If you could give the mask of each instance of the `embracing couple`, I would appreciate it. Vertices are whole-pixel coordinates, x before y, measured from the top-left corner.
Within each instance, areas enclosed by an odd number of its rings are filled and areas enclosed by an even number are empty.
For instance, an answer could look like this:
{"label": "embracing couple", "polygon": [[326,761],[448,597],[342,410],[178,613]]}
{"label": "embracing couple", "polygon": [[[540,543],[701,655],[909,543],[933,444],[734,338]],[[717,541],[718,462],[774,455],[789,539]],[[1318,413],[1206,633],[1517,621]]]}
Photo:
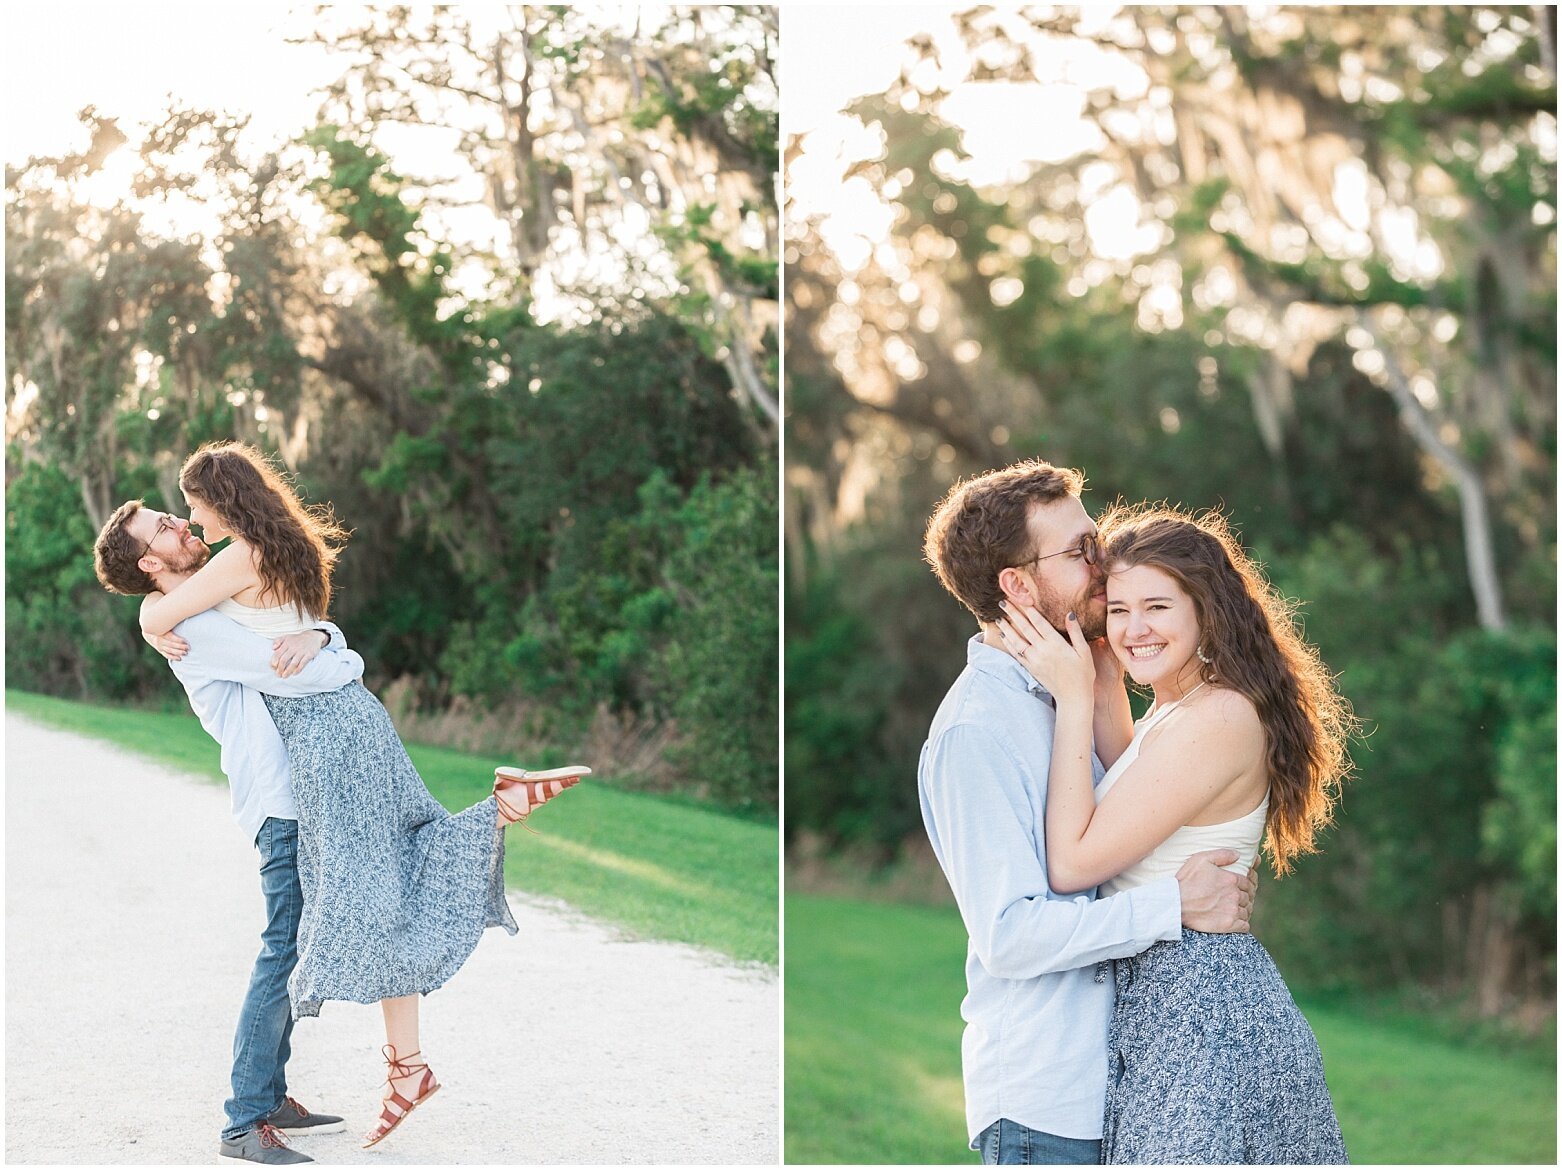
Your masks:
{"label": "embracing couple", "polygon": [[[1260,845],[1281,875],[1330,821],[1354,719],[1314,649],[1298,636],[1285,604],[1216,516],[1195,517],[1161,506],[1118,507],[1096,524],[1081,505],[1082,474],[1034,459],[960,483],[944,499],[929,522],[924,549],[942,584],[979,619],[963,671],[939,708],[920,758],[919,787],[925,825],[969,932],[963,1064],[970,1143],[988,1164],[1339,1164],[1348,1161],[1314,1037],[1266,951],[1246,930]],[[1133,723],[1123,671],[1154,694],[1150,711]]]}
{"label": "embracing couple", "polygon": [[[258,851],[268,921],[238,1022],[220,1157],[272,1165],[313,1161],[287,1145],[284,1134],[337,1132],[343,1118],[309,1111],[288,1094],[285,1071],[294,1019],[314,1015],[328,999],[382,1005],[389,1083],[378,1121],[362,1141],[377,1144],[441,1087],[420,1052],[417,998],[441,986],[461,967],[489,925],[518,932],[504,897],[504,830],[591,771],[579,766],[544,772],[497,768],[493,796],[452,816],[430,795],[406,754],[384,708],[360,683],[364,663],[328,621],[332,567],[344,533],[325,513],[307,508],[259,451],[237,442],[204,446],[183,465],[179,483],[191,513],[187,520],[129,501],[113,512],[93,547],[97,576],[111,592],[142,596],[142,633],[170,662],[203,725],[219,744],[236,820]],[[205,543],[224,539],[229,545],[213,556]]]}

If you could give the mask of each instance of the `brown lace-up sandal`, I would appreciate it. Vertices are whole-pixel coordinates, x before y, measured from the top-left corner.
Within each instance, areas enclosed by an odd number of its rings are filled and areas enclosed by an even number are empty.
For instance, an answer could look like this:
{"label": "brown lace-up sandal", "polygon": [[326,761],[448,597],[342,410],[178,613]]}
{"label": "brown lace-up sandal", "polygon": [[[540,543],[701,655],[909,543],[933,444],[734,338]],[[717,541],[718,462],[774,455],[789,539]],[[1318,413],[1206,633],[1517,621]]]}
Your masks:
{"label": "brown lace-up sandal", "polygon": [[[385,1045],[381,1050],[385,1054],[389,1070],[387,1079],[388,1095],[382,1099],[382,1112],[375,1128],[363,1136],[362,1148],[373,1147],[395,1130],[410,1113],[438,1091],[440,1086],[426,1063],[410,1061],[411,1057],[420,1055],[420,1050],[409,1054],[406,1058],[399,1057],[392,1045]],[[412,1075],[422,1069],[415,1095],[409,1100],[394,1087],[394,1079]]]}
{"label": "brown lace-up sandal", "polygon": [[494,795],[502,822],[506,825],[519,823],[529,829],[524,823],[532,811],[574,785],[591,772],[589,767],[577,765],[552,770],[536,771],[506,767],[495,769]]}

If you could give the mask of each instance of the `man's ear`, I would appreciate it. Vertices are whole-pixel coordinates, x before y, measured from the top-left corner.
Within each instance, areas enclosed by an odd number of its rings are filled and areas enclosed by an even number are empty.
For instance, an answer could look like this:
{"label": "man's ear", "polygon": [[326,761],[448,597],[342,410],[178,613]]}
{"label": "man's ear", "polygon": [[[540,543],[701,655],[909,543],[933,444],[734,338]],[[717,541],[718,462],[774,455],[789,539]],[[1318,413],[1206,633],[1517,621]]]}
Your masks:
{"label": "man's ear", "polygon": [[1039,599],[1028,576],[1015,567],[1007,567],[1000,571],[998,578],[999,587],[1005,598],[1015,605],[1039,606]]}
{"label": "man's ear", "polygon": [[142,556],[137,563],[137,567],[149,576],[154,576],[166,568],[165,564],[158,557],[148,554]]}

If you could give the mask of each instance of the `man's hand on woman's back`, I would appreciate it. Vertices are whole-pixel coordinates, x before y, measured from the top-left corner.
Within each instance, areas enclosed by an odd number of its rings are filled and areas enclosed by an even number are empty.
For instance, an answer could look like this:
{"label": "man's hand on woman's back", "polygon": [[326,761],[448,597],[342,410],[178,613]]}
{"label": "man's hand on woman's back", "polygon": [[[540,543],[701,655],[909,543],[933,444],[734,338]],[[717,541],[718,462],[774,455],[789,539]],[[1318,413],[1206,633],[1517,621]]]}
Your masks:
{"label": "man's hand on woman's back", "polygon": [[271,668],[281,678],[288,678],[298,674],[317,656],[329,640],[329,635],[321,630],[309,630],[275,639],[272,645],[273,653]]}
{"label": "man's hand on woman's back", "polygon": [[1248,933],[1251,909],[1256,891],[1256,865],[1245,877],[1218,867],[1238,862],[1239,856],[1235,850],[1219,849],[1194,854],[1177,872],[1181,901],[1181,921],[1185,928],[1205,933]]}

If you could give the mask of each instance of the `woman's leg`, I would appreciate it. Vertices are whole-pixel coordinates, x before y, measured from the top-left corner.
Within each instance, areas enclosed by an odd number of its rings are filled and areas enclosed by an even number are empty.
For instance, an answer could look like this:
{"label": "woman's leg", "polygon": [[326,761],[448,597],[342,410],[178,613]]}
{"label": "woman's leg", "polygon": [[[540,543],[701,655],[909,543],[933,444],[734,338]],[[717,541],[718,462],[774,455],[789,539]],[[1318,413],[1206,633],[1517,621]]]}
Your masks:
{"label": "woman's leg", "polygon": [[418,995],[409,995],[380,1001],[385,1022],[387,1043],[385,1053],[390,1064],[387,1090],[378,1122],[364,1137],[365,1147],[374,1145],[394,1130],[409,1113],[440,1087],[419,1052]]}
{"label": "woman's leg", "polygon": [[[386,1033],[386,1043],[393,1049],[397,1059],[403,1061],[412,1060],[421,1063],[419,1032],[419,995],[414,994],[381,1000]],[[414,1097],[420,1074],[389,1078],[391,1087],[409,1098]]]}

